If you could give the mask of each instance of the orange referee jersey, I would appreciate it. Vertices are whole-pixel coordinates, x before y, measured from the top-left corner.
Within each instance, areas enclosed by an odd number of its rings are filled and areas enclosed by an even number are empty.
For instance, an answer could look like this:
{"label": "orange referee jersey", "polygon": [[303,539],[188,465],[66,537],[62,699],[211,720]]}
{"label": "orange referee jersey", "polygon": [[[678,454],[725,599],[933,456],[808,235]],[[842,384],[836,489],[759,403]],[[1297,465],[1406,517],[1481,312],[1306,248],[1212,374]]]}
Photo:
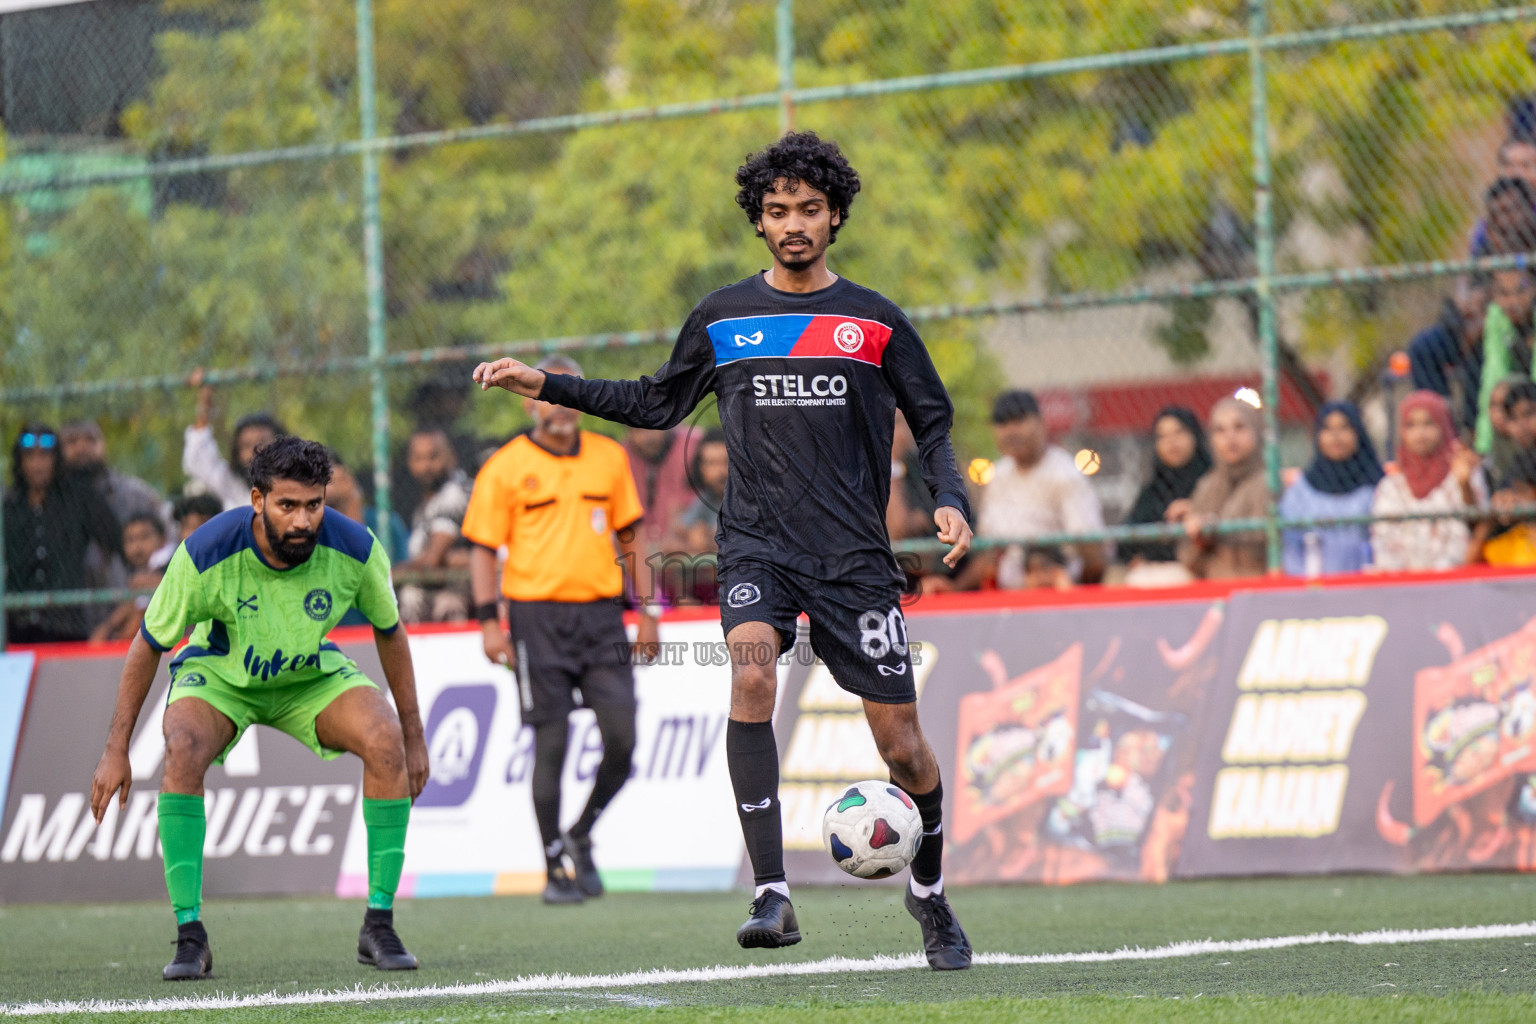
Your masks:
{"label": "orange referee jersey", "polygon": [[618,597],[623,591],[623,580],[611,534],[640,520],[643,511],[623,447],[603,435],[580,431],[577,447],[568,455],[555,455],[534,442],[529,434],[520,434],[500,449],[485,463],[477,476],[461,531],[469,541],[494,549],[506,544],[508,551],[501,592],[511,600],[581,602]]}

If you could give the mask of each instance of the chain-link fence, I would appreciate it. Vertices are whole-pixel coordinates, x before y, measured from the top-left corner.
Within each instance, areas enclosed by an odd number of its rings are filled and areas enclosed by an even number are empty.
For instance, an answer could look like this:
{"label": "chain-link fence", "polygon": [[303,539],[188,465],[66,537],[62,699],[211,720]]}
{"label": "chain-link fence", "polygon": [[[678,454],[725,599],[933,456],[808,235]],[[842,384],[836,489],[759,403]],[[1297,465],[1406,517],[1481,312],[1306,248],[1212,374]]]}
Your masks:
{"label": "chain-link fence", "polygon": [[[261,408],[367,469],[380,524],[387,521],[405,433],[427,418],[489,440],[506,437],[523,416],[516,403],[471,404],[466,368],[482,356],[580,349],[589,374],[629,375],[655,368],[692,303],[765,263],[733,199],[735,166],[789,125],[839,140],[866,184],[833,254],[837,271],[892,296],[913,314],[957,402],[956,448],[966,465],[995,456],[988,410],[1004,382],[1036,391],[1048,426],[1088,460],[1109,523],[1121,521],[1145,472],[1153,418],[1168,403],[1205,412],[1216,398],[1250,386],[1264,411],[1270,565],[1276,565],[1280,466],[1304,460],[1314,411],[1327,396],[1358,399],[1379,439],[1388,434],[1402,367],[1389,358],[1436,318],[1457,274],[1520,265],[1531,245],[1499,244],[1500,222],[1480,226],[1488,184],[1521,173],[1500,163],[1503,139],[1536,137],[1535,72],[1526,44],[1536,6],[1507,0],[708,0],[355,0],[121,0],[0,7],[0,318],[0,426],[9,440],[28,422],[100,421],[114,465],[173,492],[180,485],[183,430],[196,417],[192,372],[215,390],[215,423]],[[6,594],[8,609],[80,595]]]}

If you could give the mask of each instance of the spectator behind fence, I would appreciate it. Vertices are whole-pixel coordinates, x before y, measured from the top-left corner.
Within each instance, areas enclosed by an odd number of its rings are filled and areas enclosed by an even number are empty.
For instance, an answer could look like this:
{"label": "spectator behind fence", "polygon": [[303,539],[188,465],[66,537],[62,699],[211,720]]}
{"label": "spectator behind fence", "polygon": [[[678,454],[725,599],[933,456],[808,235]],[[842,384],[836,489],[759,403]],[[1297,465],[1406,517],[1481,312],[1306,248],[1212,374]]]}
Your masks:
{"label": "spectator behind fence", "polygon": [[[1506,138],[1499,148],[1497,158],[1497,179],[1485,198],[1485,215],[1477,222],[1472,233],[1469,251],[1474,258],[1489,255],[1496,251],[1521,251],[1517,249],[1495,249],[1489,230],[1490,219],[1495,215],[1495,207],[1506,201],[1513,205],[1513,200],[1504,200],[1504,195],[1519,195],[1518,191],[1507,185],[1500,186],[1500,182],[1520,181],[1526,184],[1536,197],[1536,144],[1527,138]],[[1512,221],[1505,210],[1499,209],[1497,213],[1503,215],[1506,222]],[[1501,189],[1495,202],[1494,188]]]}
{"label": "spectator behind fence", "polygon": [[[622,442],[643,510],[643,517],[637,525],[640,556],[646,561],[658,555],[671,555],[666,549],[671,542],[678,518],[696,498],[688,478],[690,462],[703,432],[688,425],[680,425],[670,430],[632,428],[627,431]],[[675,600],[684,596],[690,585],[687,571],[680,571],[674,559],[664,558],[650,564],[663,566],[653,573],[648,600]]]}
{"label": "spectator behind fence", "polygon": [[[1279,503],[1279,516],[1289,519],[1368,517],[1378,484],[1385,474],[1357,407],[1348,401],[1329,401],[1319,409],[1314,426],[1314,456],[1304,472],[1286,489]],[[1283,568],[1286,575],[1310,577],[1358,572],[1371,563],[1368,526],[1363,524],[1313,527],[1283,530]]]}
{"label": "spectator behind fence", "polygon": [[[1529,521],[1521,521],[1494,535],[1489,524],[1480,524],[1474,536],[1479,559],[1489,565],[1505,567],[1536,567],[1536,530]],[[1500,503],[1506,511],[1514,506],[1530,506],[1536,503],[1536,450],[1527,449],[1519,452],[1513,460],[1508,487]]]}
{"label": "spectator behind fence", "polygon": [[[1168,406],[1159,413],[1153,425],[1153,465],[1151,477],[1138,494],[1126,520],[1127,524],[1164,524],[1167,520],[1167,511],[1172,502],[1191,497],[1200,478],[1210,470],[1212,462],[1204,430],[1193,412],[1181,406]],[[1127,541],[1119,544],[1118,551],[1121,560],[1136,566],[1145,563],[1173,563],[1177,561],[1176,541]]]}
{"label": "spectator behind fence", "polygon": [[[452,568],[468,568],[469,558],[461,529],[469,502],[472,483],[460,467],[448,436],[438,427],[415,431],[407,445],[407,466],[423,497],[412,516],[407,560],[394,566],[397,574]],[[400,614],[409,623],[428,621],[467,621],[470,601],[468,584],[462,582],[443,584],[403,584],[399,589]]]}
{"label": "spectator behind fence", "polygon": [[[121,536],[117,521],[104,499],[92,488],[61,472],[57,432],[40,423],[28,423],[19,432],[12,447],[12,489],[5,498],[4,529],[7,593],[75,589],[84,587],[86,550],[93,541],[113,558],[121,554]],[[15,644],[86,640],[89,630],[82,606],[63,606],[54,608],[19,610],[8,615],[8,637]]]}
{"label": "spectator behind fence", "polygon": [[[154,568],[151,563],[167,542],[166,527],[157,514],[140,513],[130,517],[123,526],[121,547],[126,572],[126,586],[136,589],[155,588],[163,574],[163,568]],[[138,631],[149,602],[149,595],[140,595],[118,603],[107,618],[92,630],[89,640],[94,643],[113,641],[131,640]]]}
{"label": "spectator behind fence", "polygon": [[1072,589],[1074,585],[1066,559],[1058,547],[1030,547],[1024,553],[1024,589],[1046,589],[1064,591]]}
{"label": "spectator behind fence", "polygon": [[1267,514],[1268,498],[1261,444],[1263,429],[1261,415],[1255,407],[1235,398],[1224,398],[1214,405],[1207,425],[1214,465],[1198,482],[1190,498],[1173,502],[1166,512],[1169,521],[1184,524],[1187,538],[1179,543],[1179,559],[1197,579],[1218,579],[1264,575],[1267,565],[1265,537],[1262,531],[1216,534],[1208,529],[1226,520],[1258,518]]}
{"label": "spectator behind fence", "polygon": [[1483,360],[1483,334],[1490,298],[1487,276],[1458,278],[1453,296],[1445,298],[1439,321],[1415,335],[1408,348],[1414,389],[1436,392],[1453,404],[1457,432],[1471,437],[1478,419]]}
{"label": "spectator behind fence", "polygon": [[135,517],[149,515],[160,519],[162,534],[165,530],[166,502],[158,490],[143,479],[118,472],[107,465],[107,450],[104,436],[96,420],[80,419],[66,424],[59,432],[59,442],[63,463],[66,469],[79,476],[102,496],[120,523],[125,524]]}
{"label": "spectator behind fence", "polygon": [[692,568],[677,584],[692,587],[686,596],[703,605],[718,604],[718,575],[715,566],[699,556],[713,555],[718,551],[715,537],[729,473],[728,454],[724,432],[711,428],[697,445],[690,463],[689,479],[696,492],[696,498],[678,517],[672,543],[674,549],[690,557]]}
{"label": "spectator behind fence", "polygon": [[[982,537],[1024,541],[1046,533],[1098,531],[1104,527],[1100,501],[1067,451],[1048,442],[1046,427],[1034,394],[1017,389],[998,396],[992,412],[994,436],[1000,456],[982,493],[977,532]],[[974,587],[989,570],[994,570],[999,588],[1018,589],[1025,586],[1024,544],[1018,543],[970,558],[953,583],[959,589]],[[1085,583],[1100,581],[1105,563],[1103,544],[1092,542],[1075,545],[1076,576]]]}
{"label": "spectator behind fence", "polygon": [[[375,508],[366,502],[362,485],[357,476],[352,473],[340,455],[333,450],[331,454],[332,480],[326,487],[325,505],[372,530],[376,528]],[[392,510],[390,514],[388,537],[380,538],[393,564],[398,564],[408,557],[409,531],[400,515]],[[364,624],[344,620],[343,625]]]}
{"label": "spectator behind fence", "polygon": [[1485,215],[1475,230],[1470,255],[1474,258],[1505,254],[1530,252],[1536,249],[1536,187],[1518,177],[1499,177],[1484,195]]}
{"label": "spectator behind fence", "polygon": [[[199,386],[195,423],[185,429],[182,467],[189,480],[189,489],[211,494],[220,500],[224,508],[239,508],[251,503],[249,468],[256,449],[287,433],[277,420],[266,412],[249,413],[236,421],[227,458],[219,449],[211,426],[213,391],[210,386]],[[197,373],[193,380],[201,380]]]}
{"label": "spectator behind fence", "polygon": [[[1397,471],[1386,475],[1377,486],[1371,512],[1379,516],[1444,512],[1456,515],[1486,505],[1488,498],[1476,454],[1458,442],[1445,398],[1433,392],[1422,390],[1410,394],[1399,406]],[[1374,565],[1380,571],[1446,570],[1468,562],[1471,530],[1464,518],[1373,523],[1370,531]]]}
{"label": "spectator behind fence", "polygon": [[1481,455],[1492,453],[1494,430],[1489,413],[1494,386],[1507,377],[1516,376],[1529,379],[1532,375],[1533,302],[1536,298],[1536,279],[1530,270],[1517,269],[1496,272],[1492,275],[1491,302],[1486,315],[1483,339],[1483,360],[1479,396],[1479,414],[1475,437],[1475,448]]}

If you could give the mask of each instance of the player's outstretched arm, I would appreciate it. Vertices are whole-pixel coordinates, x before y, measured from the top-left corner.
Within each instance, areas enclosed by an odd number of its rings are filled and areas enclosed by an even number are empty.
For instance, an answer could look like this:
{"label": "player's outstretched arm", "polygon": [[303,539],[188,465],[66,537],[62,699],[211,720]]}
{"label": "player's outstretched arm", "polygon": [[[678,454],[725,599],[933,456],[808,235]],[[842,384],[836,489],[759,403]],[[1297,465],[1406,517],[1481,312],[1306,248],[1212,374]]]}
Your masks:
{"label": "player's outstretched arm", "polygon": [[934,517],[938,530],[938,541],[951,545],[950,551],[944,555],[943,560],[947,567],[953,568],[968,551],[971,545],[973,534],[964,514],[958,509],[948,506],[942,506],[935,510]]}
{"label": "player's outstretched arm", "polygon": [[533,368],[513,358],[504,358],[479,364],[473,372],[472,378],[484,391],[491,387],[499,387],[525,397],[537,399],[543,387],[545,376],[544,372]]}
{"label": "player's outstretched arm", "polygon": [[374,629],[376,649],[400,719],[405,748],[408,779],[412,800],[420,795],[430,774],[429,759],[416,690],[413,665],[405,628],[402,622],[389,632]]}
{"label": "player's outstretched arm", "polygon": [[124,664],[114,712],[104,752],[94,773],[91,792],[91,810],[96,821],[100,824],[113,796],[118,794],[120,807],[126,805],[132,782],[132,774],[128,751],[134,727],[159,665],[161,654],[153,649],[141,635],[135,635]]}

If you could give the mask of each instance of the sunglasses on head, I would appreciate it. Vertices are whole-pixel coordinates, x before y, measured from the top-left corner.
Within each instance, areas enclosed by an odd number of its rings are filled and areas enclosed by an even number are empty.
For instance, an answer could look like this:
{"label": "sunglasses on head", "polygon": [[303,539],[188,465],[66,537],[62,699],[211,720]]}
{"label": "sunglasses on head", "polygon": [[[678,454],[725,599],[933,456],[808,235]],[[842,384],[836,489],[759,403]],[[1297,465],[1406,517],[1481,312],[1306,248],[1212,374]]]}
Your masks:
{"label": "sunglasses on head", "polygon": [[54,449],[57,443],[57,435],[50,433],[38,433],[28,432],[22,434],[20,438],[20,448],[25,449],[38,449],[49,450]]}

